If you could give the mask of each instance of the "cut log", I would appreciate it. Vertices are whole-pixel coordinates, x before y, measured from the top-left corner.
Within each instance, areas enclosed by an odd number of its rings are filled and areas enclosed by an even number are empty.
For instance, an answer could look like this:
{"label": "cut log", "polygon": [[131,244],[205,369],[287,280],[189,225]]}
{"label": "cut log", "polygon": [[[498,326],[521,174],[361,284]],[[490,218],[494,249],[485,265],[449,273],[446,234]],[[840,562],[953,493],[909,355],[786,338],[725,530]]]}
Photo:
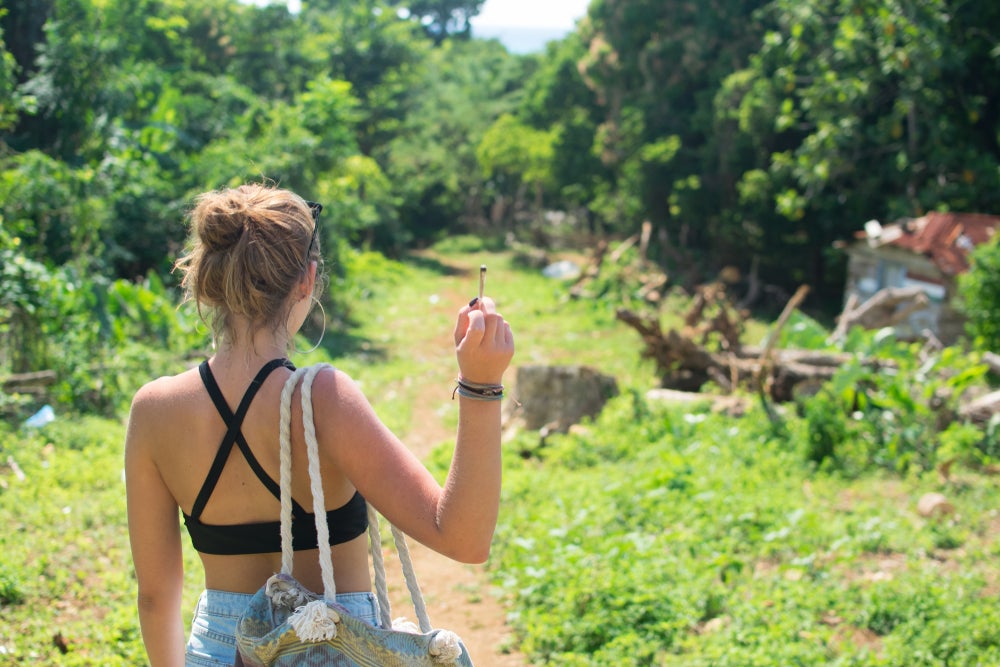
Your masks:
{"label": "cut log", "polygon": [[54,370],[43,370],[41,371],[13,374],[0,378],[0,390],[6,393],[13,393],[36,394],[44,393],[45,388],[55,383],[57,379],[56,374]]}
{"label": "cut log", "polygon": [[713,382],[724,391],[731,391],[740,386],[757,389],[763,376],[765,390],[772,401],[785,402],[793,399],[796,387],[804,383],[820,383],[830,379],[837,370],[853,357],[848,354],[825,354],[817,351],[772,349],[763,352],[758,348],[747,348],[734,351],[711,352],[689,336],[674,329],[664,332],[656,316],[643,316],[626,309],[619,309],[617,318],[637,331],[643,340],[642,357],[652,360],[657,366],[662,388],[684,391],[697,391],[708,382]]}
{"label": "cut log", "polygon": [[902,288],[884,288],[859,305],[855,306],[856,300],[850,300],[838,319],[838,323],[831,337],[833,341],[842,340],[852,326],[861,326],[866,329],[877,329],[898,324],[906,320],[911,314],[927,307],[929,300],[925,292],[920,287],[906,287]]}

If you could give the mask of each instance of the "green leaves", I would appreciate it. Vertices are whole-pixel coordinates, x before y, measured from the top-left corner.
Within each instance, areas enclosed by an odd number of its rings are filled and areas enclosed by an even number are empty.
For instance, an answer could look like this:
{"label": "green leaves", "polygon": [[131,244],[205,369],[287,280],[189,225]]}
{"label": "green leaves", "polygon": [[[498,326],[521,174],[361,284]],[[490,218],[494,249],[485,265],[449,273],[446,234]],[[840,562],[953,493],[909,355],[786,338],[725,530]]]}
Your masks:
{"label": "green leaves", "polygon": [[868,350],[857,349],[855,360],[842,366],[817,395],[804,399],[799,406],[808,425],[808,460],[851,476],[862,475],[876,466],[902,474],[921,474],[958,461],[975,467],[989,462],[990,440],[978,426],[954,421],[960,401],[971,388],[983,386],[987,369],[975,355],[970,355],[957,348],[946,348],[938,352],[928,352],[917,345],[897,343],[890,335],[863,335]]}
{"label": "green leaves", "polygon": [[[903,480],[868,472],[855,479],[817,473],[799,459],[807,423],[790,416],[787,440],[774,436],[762,411],[753,410],[739,418],[648,404],[641,420],[635,417],[634,397],[624,395],[612,401],[597,420],[578,433],[550,438],[529,462],[511,453],[505,460],[504,500],[492,566],[496,578],[514,597],[512,624],[533,664],[604,666],[675,664],[735,667],[781,664],[930,665],[952,656],[970,664],[1000,655],[1000,636],[978,617],[995,618],[990,590],[996,545],[981,507],[997,491],[987,478],[970,476],[968,487],[950,487],[944,491],[958,507],[955,516],[924,521],[913,508],[931,478]],[[834,405],[819,401],[817,415]],[[900,411],[900,426],[911,418]],[[849,639],[868,635],[868,643]]]}
{"label": "green leaves", "polygon": [[449,37],[454,36],[469,38],[471,31],[470,20],[479,13],[485,0],[409,0],[406,4],[412,16],[419,18],[428,35],[439,44]]}
{"label": "green leaves", "polygon": [[992,239],[973,250],[969,258],[970,270],[958,277],[958,288],[961,299],[959,303],[961,309],[968,318],[968,330],[982,348],[988,350],[1000,350],[1000,236],[995,235]]}
{"label": "green leaves", "polygon": [[[775,276],[787,272],[796,255],[816,265],[833,240],[846,238],[867,219],[893,220],[937,209],[990,210],[995,207],[997,142],[978,131],[980,98],[958,90],[966,86],[972,68],[991,73],[998,64],[985,57],[985,46],[972,38],[971,15],[993,26],[995,10],[954,12],[945,2],[805,2],[774,0],[759,15],[769,30],[745,69],[728,75],[716,99],[718,120],[725,125],[739,124],[738,144],[754,147],[737,165],[743,215],[762,233],[748,239],[762,252],[762,268],[768,272],[769,256],[782,257]],[[803,277],[820,293],[839,293],[842,281],[840,267],[821,266]],[[996,122],[986,134],[996,137]]]}
{"label": "green leaves", "polygon": [[528,185],[543,186],[549,178],[549,167],[552,157],[552,137],[548,134],[522,124],[509,114],[504,114],[486,132],[477,150],[477,157],[487,177],[492,178],[496,177],[512,179],[516,185],[523,182]]}

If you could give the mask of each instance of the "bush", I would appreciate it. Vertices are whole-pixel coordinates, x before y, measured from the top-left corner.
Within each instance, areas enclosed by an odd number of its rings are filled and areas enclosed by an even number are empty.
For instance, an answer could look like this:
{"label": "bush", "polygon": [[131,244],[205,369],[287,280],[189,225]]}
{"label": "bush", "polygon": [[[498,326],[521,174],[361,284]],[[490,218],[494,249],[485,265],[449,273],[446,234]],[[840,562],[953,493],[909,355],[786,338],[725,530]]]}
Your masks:
{"label": "bush", "polygon": [[[568,435],[547,437],[545,446],[531,446],[532,434],[522,433],[506,446],[504,499],[491,566],[512,599],[511,623],[528,658],[536,665],[734,667],[778,665],[890,665],[993,664],[1000,650],[996,607],[992,594],[997,546],[988,526],[992,518],[976,508],[988,507],[997,490],[988,483],[950,494],[957,511],[948,521],[922,523],[911,507],[925,482],[887,474],[827,475],[801,463],[809,421],[788,416],[785,435],[777,434],[761,410],[754,409],[738,419],[682,407],[662,408],[628,392],[610,402],[597,420]],[[857,429],[868,438],[864,422],[846,414],[844,432]],[[875,450],[848,452],[862,462]]]}
{"label": "bush", "polygon": [[930,353],[917,344],[898,343],[886,332],[874,335],[867,353],[860,350],[851,361],[840,368],[815,396],[805,399],[799,408],[808,426],[807,459],[814,463],[831,466],[854,476],[876,467],[898,472],[927,471],[943,464],[957,462],[972,465],[990,462],[991,440],[974,425],[954,422],[959,400],[970,387],[983,384],[987,369],[976,357],[955,346]]}
{"label": "bush", "polygon": [[1000,235],[994,235],[989,241],[976,247],[969,255],[970,270],[958,277],[958,287],[960,299],[960,307],[968,319],[967,330],[984,350],[1000,350]]}
{"label": "bush", "polygon": [[[121,280],[111,281],[69,265],[52,269],[19,255],[16,239],[7,238],[6,247],[0,238],[0,351],[0,358],[8,360],[1,372],[55,371],[57,382],[49,389],[51,401],[80,412],[93,411],[110,416],[127,407],[132,395],[142,382],[176,368],[177,359],[203,347],[208,333],[190,310],[176,308],[177,295],[167,288],[155,273],[137,283]],[[33,409],[21,396],[0,396],[0,409],[16,416]]]}

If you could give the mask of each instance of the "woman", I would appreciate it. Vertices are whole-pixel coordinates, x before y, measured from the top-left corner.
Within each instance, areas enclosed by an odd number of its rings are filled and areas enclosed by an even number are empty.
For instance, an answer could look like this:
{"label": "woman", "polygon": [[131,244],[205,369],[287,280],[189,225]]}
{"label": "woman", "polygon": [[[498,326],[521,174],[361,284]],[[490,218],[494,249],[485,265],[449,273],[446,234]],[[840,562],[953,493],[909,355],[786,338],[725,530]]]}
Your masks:
{"label": "woman", "polygon": [[[152,666],[231,665],[235,658],[235,624],[251,595],[280,568],[279,503],[277,498],[279,397],[291,365],[285,359],[291,340],[302,325],[323,282],[315,219],[321,209],[288,191],[260,184],[202,194],[191,215],[191,250],[177,262],[188,298],[211,315],[217,351],[200,368],[149,382],[134,396],[127,430],[125,459],[129,529],[138,587],[138,608],[144,642]],[[367,558],[365,499],[407,534],[436,551],[462,562],[479,563],[487,559],[498,512],[501,470],[499,386],[515,349],[510,328],[487,298],[460,309],[454,331],[459,375],[459,421],[452,465],[443,487],[381,422],[356,384],[344,373],[325,368],[315,380],[312,399],[339,602],[373,624],[378,623]],[[292,401],[293,496],[299,520],[294,521],[295,575],[307,588],[322,591],[315,530],[307,508],[312,508],[298,390]],[[205,590],[199,600],[186,646],[181,611],[183,569],[178,507],[204,567]]]}

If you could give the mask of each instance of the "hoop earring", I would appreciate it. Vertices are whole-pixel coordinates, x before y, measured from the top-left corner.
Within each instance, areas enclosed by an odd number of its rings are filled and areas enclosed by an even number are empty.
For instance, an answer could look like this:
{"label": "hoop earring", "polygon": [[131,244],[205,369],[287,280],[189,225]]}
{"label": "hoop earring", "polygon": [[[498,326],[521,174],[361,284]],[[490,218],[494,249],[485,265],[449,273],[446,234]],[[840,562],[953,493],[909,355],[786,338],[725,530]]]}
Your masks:
{"label": "hoop earring", "polygon": [[316,344],[310,349],[303,351],[295,350],[299,354],[310,354],[318,349],[322,342],[325,335],[327,318],[326,319],[325,309],[320,301],[313,295],[312,299],[319,307],[322,313],[322,325],[321,334]]}

